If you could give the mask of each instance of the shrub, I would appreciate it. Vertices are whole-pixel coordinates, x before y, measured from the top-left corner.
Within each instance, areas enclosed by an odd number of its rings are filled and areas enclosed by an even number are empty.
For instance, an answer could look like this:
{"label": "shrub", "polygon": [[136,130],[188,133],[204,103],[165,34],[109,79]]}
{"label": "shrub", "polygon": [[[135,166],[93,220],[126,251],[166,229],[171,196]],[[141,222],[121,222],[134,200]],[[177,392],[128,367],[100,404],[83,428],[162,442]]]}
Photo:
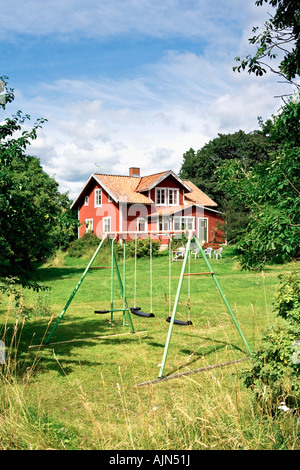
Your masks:
{"label": "shrub", "polygon": [[[136,241],[132,241],[126,242],[126,257],[134,258],[136,253],[137,258],[150,257],[151,244],[149,239],[139,239]],[[157,256],[160,247],[160,243],[156,240],[152,240],[152,256]],[[120,243],[116,243],[114,247],[116,255],[119,257],[123,256],[123,247]]]}
{"label": "shrub", "polygon": [[262,403],[267,403],[272,410],[277,409],[280,402],[284,402],[289,406],[299,411],[300,397],[300,302],[299,296],[300,280],[296,274],[285,276],[280,276],[280,281],[275,295],[274,310],[278,316],[283,319],[277,326],[273,326],[264,333],[260,349],[253,354],[252,363],[252,369],[245,374],[245,383],[247,387],[251,388],[254,392],[258,401]]}
{"label": "shrub", "polygon": [[287,276],[279,275],[280,283],[275,294],[275,311],[277,315],[283,318],[293,325],[294,324],[300,326],[300,279],[298,278],[296,273],[293,273]]}
{"label": "shrub", "polygon": [[91,251],[92,249],[95,250],[99,244],[100,241],[98,237],[92,232],[86,232],[82,237],[70,243],[68,251],[69,256],[72,257],[78,257],[78,258],[85,255]]}

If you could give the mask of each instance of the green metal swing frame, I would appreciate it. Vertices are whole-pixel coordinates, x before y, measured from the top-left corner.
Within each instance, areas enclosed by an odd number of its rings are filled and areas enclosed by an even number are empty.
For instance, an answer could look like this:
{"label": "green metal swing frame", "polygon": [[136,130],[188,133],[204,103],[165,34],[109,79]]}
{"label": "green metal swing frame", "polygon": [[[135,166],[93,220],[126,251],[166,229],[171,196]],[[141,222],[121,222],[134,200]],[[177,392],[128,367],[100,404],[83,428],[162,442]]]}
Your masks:
{"label": "green metal swing frame", "polygon": [[[201,244],[195,235],[195,231],[169,231],[164,233],[168,235],[177,234],[184,234],[188,233],[188,239],[180,275],[175,299],[171,316],[169,320],[169,327],[158,377],[155,381],[159,379],[164,379],[164,371],[170,344],[183,282],[184,276],[191,275],[211,275],[214,282],[229,313],[246,348],[250,356],[252,355],[251,349],[244,335],[229,303],[214,272],[213,272],[210,264],[205,254]],[[71,303],[93,263],[97,255],[101,249],[106,239],[108,239],[111,250],[111,305],[110,309],[111,317],[111,324],[113,321],[113,313],[117,311],[123,311],[123,325],[125,325],[125,317],[127,316],[129,322],[131,333],[135,333],[134,327],[131,315],[131,310],[128,306],[126,295],[126,269],[125,256],[126,244],[124,240],[124,244],[123,283],[114,251],[114,243],[117,237],[128,235],[133,235],[137,236],[137,232],[119,232],[106,234],[101,241],[66,304],[53,327],[44,342],[44,345],[49,344],[52,337],[62,319]],[[201,273],[185,273],[187,262],[189,256],[191,241],[194,240],[205,263],[209,272]],[[114,270],[116,273],[123,302],[123,309],[114,309]],[[141,235],[152,235],[161,236],[161,233],[153,232],[138,232]],[[152,381],[143,383],[144,384],[152,382]]]}

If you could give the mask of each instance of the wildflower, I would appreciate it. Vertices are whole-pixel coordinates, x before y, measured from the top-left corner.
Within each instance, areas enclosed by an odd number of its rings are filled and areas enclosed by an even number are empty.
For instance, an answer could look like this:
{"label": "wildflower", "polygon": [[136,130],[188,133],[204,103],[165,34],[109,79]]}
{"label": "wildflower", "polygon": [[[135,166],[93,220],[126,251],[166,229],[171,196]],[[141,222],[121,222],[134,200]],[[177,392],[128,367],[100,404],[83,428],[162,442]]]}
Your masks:
{"label": "wildflower", "polygon": [[285,412],[291,411],[289,410],[291,409],[287,407],[285,403],[286,402],[281,402],[281,406],[278,407],[278,409],[283,410]]}

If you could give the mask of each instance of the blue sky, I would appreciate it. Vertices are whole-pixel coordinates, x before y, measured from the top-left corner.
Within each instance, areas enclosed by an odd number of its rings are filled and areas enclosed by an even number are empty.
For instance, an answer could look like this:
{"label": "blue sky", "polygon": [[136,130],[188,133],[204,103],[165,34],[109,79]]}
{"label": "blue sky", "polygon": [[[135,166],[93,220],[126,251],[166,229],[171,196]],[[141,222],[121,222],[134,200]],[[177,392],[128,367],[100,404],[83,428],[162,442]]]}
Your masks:
{"label": "blue sky", "polygon": [[90,174],[99,169],[95,163],[111,173],[128,174],[129,166],[139,166],[143,175],[168,169],[178,172],[183,161],[183,153],[191,148],[198,149],[221,133],[235,132],[240,129],[249,132],[257,128],[257,116],[266,119],[279,108],[280,102],[273,97],[283,89],[272,74],[261,78],[232,72],[234,57],[251,52],[248,42],[253,26],[261,25],[272,10],[271,6],[256,7],[254,0],[49,0],[43,2],[35,0],[0,0],[0,47],[1,75],[9,76],[9,85],[14,88],[16,99],[6,110],[7,114],[14,114],[19,108],[34,119],[41,116],[48,119],[28,152],[39,157],[45,170],[57,179],[62,191],[70,191],[70,196],[74,197]]}

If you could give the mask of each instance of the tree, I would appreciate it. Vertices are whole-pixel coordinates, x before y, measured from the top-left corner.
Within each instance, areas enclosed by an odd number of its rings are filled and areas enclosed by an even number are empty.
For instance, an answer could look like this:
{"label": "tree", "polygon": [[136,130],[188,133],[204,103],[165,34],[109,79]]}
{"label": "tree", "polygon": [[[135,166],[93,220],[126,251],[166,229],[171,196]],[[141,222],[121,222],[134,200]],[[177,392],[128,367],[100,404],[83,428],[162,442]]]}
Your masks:
{"label": "tree", "polygon": [[249,212],[247,228],[239,238],[237,245],[240,253],[240,260],[243,268],[262,268],[267,261],[288,261],[300,255],[300,226],[299,222],[300,204],[299,171],[300,163],[299,130],[300,100],[290,100],[280,114],[268,122],[269,133],[276,141],[277,150],[273,153],[271,161],[258,163],[251,169],[246,171],[238,160],[233,160],[219,169],[220,184],[224,191],[230,195],[237,209],[241,203],[245,205]]}
{"label": "tree", "polygon": [[[30,119],[29,115],[24,115],[19,111],[16,116],[6,119],[0,127],[0,265],[0,277],[11,276],[17,277],[24,286],[28,283],[36,261],[44,260],[54,252],[58,245],[66,243],[66,230],[71,238],[78,223],[69,214],[70,203],[67,194],[61,195],[58,190],[58,183],[43,171],[38,158],[26,155],[26,150],[32,141],[37,138],[37,130],[46,119],[40,119],[35,123],[30,131],[23,130],[22,127],[25,121]],[[3,110],[7,103],[13,101],[13,89],[6,90],[6,77],[1,80],[5,85],[0,103]],[[34,287],[38,284],[30,284]]]}
{"label": "tree", "polygon": [[215,170],[226,161],[236,159],[240,160],[245,169],[249,168],[256,162],[268,160],[268,156],[272,147],[263,130],[258,130],[248,134],[241,130],[232,134],[220,134],[196,152],[192,148],[183,155],[183,162],[179,173],[182,178],[190,179],[200,188],[219,204],[222,205],[223,199],[225,195],[218,182],[218,176]]}
{"label": "tree", "polygon": [[[296,80],[300,73],[300,15],[299,0],[256,0],[256,5],[261,6],[265,3],[269,3],[272,7],[276,8],[275,14],[269,20],[264,23],[264,30],[258,34],[259,27],[254,27],[252,31],[256,34],[249,39],[249,43],[256,46],[256,53],[253,55],[247,55],[244,59],[237,56],[235,60],[241,64],[232,68],[238,72],[245,70],[258,76],[264,75],[268,69],[282,78],[288,83],[293,84],[299,89],[299,85]],[[278,59],[278,54],[280,54],[278,69],[274,68],[270,65],[272,60]]]}
{"label": "tree", "polygon": [[245,205],[241,203],[238,208],[234,205],[230,195],[224,189],[219,183],[219,177],[217,169],[225,163],[237,159],[245,170],[249,169],[258,162],[268,161],[270,152],[275,148],[276,143],[272,143],[266,133],[270,129],[266,127],[248,134],[241,130],[232,134],[221,134],[196,152],[192,148],[183,155],[183,161],[180,172],[180,177],[189,179],[214,200],[218,205],[223,214],[227,228],[226,236],[229,241],[236,239],[243,232],[247,222],[248,209],[246,211]]}

